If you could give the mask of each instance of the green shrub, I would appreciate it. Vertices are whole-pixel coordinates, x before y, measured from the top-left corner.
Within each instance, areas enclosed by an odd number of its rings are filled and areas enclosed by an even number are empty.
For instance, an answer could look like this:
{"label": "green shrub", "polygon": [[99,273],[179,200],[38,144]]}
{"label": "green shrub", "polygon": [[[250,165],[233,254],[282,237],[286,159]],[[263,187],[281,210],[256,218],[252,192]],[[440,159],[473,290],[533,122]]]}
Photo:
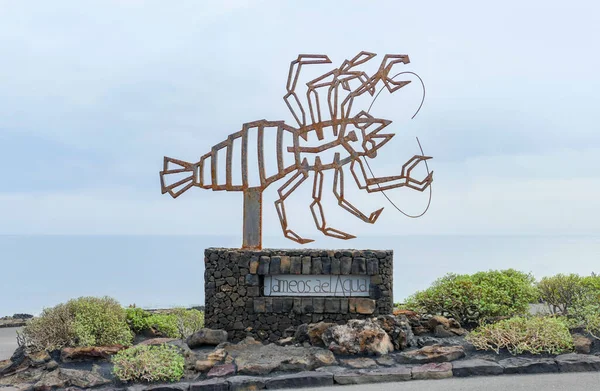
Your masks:
{"label": "green shrub", "polygon": [[176,322],[179,335],[179,338],[186,338],[204,327],[204,312],[194,309],[187,310],[183,308],[177,308],[172,311],[172,313],[176,318]]}
{"label": "green shrub", "polygon": [[576,274],[571,274],[567,275],[561,274],[554,275],[556,276],[542,278],[538,284],[538,288],[540,293],[540,297],[549,307],[552,313],[557,314],[562,314],[567,315],[569,310],[575,303],[579,302],[584,298],[587,289],[584,278]]}
{"label": "green shrub", "polygon": [[151,316],[150,313],[140,308],[133,307],[125,308],[127,322],[133,332],[137,333],[141,333],[148,328],[147,318]]}
{"label": "green shrub", "polygon": [[99,298],[91,297],[82,297],[44,310],[40,316],[29,321],[20,334],[19,339],[30,351],[53,350],[65,347],[111,345],[115,344],[128,345],[132,342],[133,336],[127,324],[125,313],[117,301],[108,297]]}
{"label": "green shrub", "polygon": [[70,306],[75,319],[73,324],[77,340],[78,346],[100,346],[117,344],[122,345],[128,345],[132,343],[133,336],[126,322],[126,315],[123,309],[117,301],[108,297],[101,298],[89,297],[85,297],[66,303]]}
{"label": "green shrub", "polygon": [[112,361],[114,365],[113,372],[117,378],[123,382],[137,381],[146,382],[167,381],[174,382],[179,380],[183,377],[184,371],[184,358],[176,347],[164,344],[159,346],[145,345],[138,345],[122,351],[113,356]]}
{"label": "green shrub", "polygon": [[174,338],[179,338],[179,332],[177,326],[177,319],[175,315],[169,314],[164,314],[156,313],[150,315],[147,319],[148,328],[152,328],[157,331],[161,334],[167,337]]}
{"label": "green shrub", "polygon": [[492,324],[482,325],[468,335],[467,340],[480,350],[492,350],[499,354],[500,349],[506,349],[513,355],[525,353],[538,354],[544,353],[557,354],[573,351],[573,340],[566,322],[562,318],[550,317],[515,317]]}
{"label": "green shrub", "polygon": [[70,309],[67,304],[59,304],[54,307],[43,309],[41,315],[30,320],[19,333],[18,340],[20,344],[25,346],[29,351],[39,351],[46,350],[50,351],[76,345],[76,335],[73,325],[74,317]]}
{"label": "green shrub", "polygon": [[177,308],[164,313],[151,313],[138,308],[126,308],[127,317],[127,321],[133,331],[137,333],[141,333],[152,328],[164,336],[174,338],[185,338],[202,328],[204,324],[204,313],[195,309],[189,310],[182,308]]}
{"label": "green shrub", "polygon": [[491,317],[512,316],[527,313],[529,303],[535,301],[538,297],[533,276],[511,269],[506,270],[482,272],[471,275],[448,274],[437,280],[426,290],[417,292],[406,300],[404,307],[415,311],[452,317],[464,324],[475,323]]}

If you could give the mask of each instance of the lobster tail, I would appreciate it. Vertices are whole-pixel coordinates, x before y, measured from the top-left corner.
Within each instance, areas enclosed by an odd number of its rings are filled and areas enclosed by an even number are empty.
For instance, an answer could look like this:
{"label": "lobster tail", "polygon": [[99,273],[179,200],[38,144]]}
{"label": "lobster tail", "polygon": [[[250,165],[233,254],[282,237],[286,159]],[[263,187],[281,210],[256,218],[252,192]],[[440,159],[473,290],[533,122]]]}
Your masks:
{"label": "lobster tail", "polygon": [[[164,164],[163,169],[160,173],[161,189],[162,194],[169,193],[174,199],[195,185],[194,181],[195,170],[197,165],[180,160],[167,157],[164,157]],[[176,166],[174,167],[170,167],[170,163]]]}

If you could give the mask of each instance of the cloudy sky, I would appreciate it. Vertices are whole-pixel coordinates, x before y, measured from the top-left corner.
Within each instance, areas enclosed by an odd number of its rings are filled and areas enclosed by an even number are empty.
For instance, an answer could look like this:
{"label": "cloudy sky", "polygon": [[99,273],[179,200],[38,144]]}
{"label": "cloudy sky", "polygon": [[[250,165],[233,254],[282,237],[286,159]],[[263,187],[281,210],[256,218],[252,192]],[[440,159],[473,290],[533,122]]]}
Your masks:
{"label": "cloudy sky", "polygon": [[[348,190],[356,204],[367,211],[388,205],[378,224],[366,225],[335,206],[327,209],[328,222],[356,234],[600,234],[600,133],[600,87],[598,41],[600,34],[600,4],[593,1],[440,1],[418,2],[380,1],[106,1],[0,1],[0,151],[4,168],[0,185],[0,234],[226,234],[240,232],[241,194],[192,189],[176,200],[160,193],[158,173],[165,155],[193,161],[244,123],[258,119],[293,121],[283,101],[289,63],[300,53],[324,53],[337,65],[363,50],[378,53],[375,63],[386,53],[408,54],[412,62],[404,68],[419,73],[428,88],[425,104],[415,120],[409,120],[421,98],[417,83],[378,101],[372,112],[392,119],[396,136],[372,165],[376,173],[394,174],[418,150],[414,136],[418,136],[435,172],[432,207],[422,219],[408,220],[390,207],[381,195]],[[292,201],[291,221],[298,232],[314,237],[314,227],[308,213],[310,185]],[[428,195],[400,189],[388,194],[411,213],[420,213]],[[275,235],[279,229],[273,204],[276,187],[265,192],[265,232]]]}

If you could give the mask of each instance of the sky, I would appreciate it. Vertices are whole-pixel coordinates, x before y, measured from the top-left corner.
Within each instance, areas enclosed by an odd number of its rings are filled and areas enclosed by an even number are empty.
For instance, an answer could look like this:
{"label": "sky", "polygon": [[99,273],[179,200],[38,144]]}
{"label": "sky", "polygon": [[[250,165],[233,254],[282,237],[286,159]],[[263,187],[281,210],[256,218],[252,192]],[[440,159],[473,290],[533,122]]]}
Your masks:
{"label": "sky", "polygon": [[[382,96],[371,111],[392,120],[396,135],[371,164],[376,174],[395,175],[407,159],[420,152],[414,138],[419,137],[434,173],[432,205],[422,219],[405,219],[379,194],[367,194],[347,184],[353,203],[368,212],[386,206],[377,224],[365,224],[328,201],[326,212],[331,225],[359,235],[470,234],[599,235],[600,187],[600,110],[600,55],[597,50],[600,33],[600,3],[592,1],[436,1],[421,2],[365,1],[128,1],[0,1],[0,152],[4,168],[0,185],[0,234],[130,235],[241,234],[241,194],[192,189],[176,200],[161,194],[158,173],[165,155],[193,162],[247,122],[259,119],[294,121],[283,101],[289,65],[300,53],[327,54],[336,65],[364,50],[378,54],[371,66],[377,66],[385,53],[408,54],[412,62],[401,69],[418,72],[428,89],[422,110],[410,120],[420,101],[420,87],[415,82],[391,96]],[[311,186],[305,186],[291,199],[290,224],[303,235],[319,239],[309,212]],[[420,213],[427,202],[427,194],[399,188],[387,194],[410,213]],[[278,186],[269,187],[264,194],[265,234],[277,234],[280,230],[273,204]]]}

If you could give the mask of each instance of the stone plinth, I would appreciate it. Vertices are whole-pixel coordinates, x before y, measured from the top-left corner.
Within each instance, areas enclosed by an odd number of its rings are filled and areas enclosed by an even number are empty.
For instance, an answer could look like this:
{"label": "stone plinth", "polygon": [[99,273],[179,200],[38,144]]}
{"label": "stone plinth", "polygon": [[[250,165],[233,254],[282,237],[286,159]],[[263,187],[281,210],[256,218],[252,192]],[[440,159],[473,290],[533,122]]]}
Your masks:
{"label": "stone plinth", "polygon": [[[285,329],[305,323],[325,322],[344,323],[350,319],[361,319],[382,314],[391,314],[393,305],[392,278],[393,252],[389,250],[384,251],[366,250],[323,250],[281,249],[247,250],[218,248],[205,249],[205,323],[207,328],[227,330],[230,341],[236,342],[250,335],[257,339],[275,341],[284,337]],[[265,296],[265,281],[271,284],[267,290],[271,295]]]}

